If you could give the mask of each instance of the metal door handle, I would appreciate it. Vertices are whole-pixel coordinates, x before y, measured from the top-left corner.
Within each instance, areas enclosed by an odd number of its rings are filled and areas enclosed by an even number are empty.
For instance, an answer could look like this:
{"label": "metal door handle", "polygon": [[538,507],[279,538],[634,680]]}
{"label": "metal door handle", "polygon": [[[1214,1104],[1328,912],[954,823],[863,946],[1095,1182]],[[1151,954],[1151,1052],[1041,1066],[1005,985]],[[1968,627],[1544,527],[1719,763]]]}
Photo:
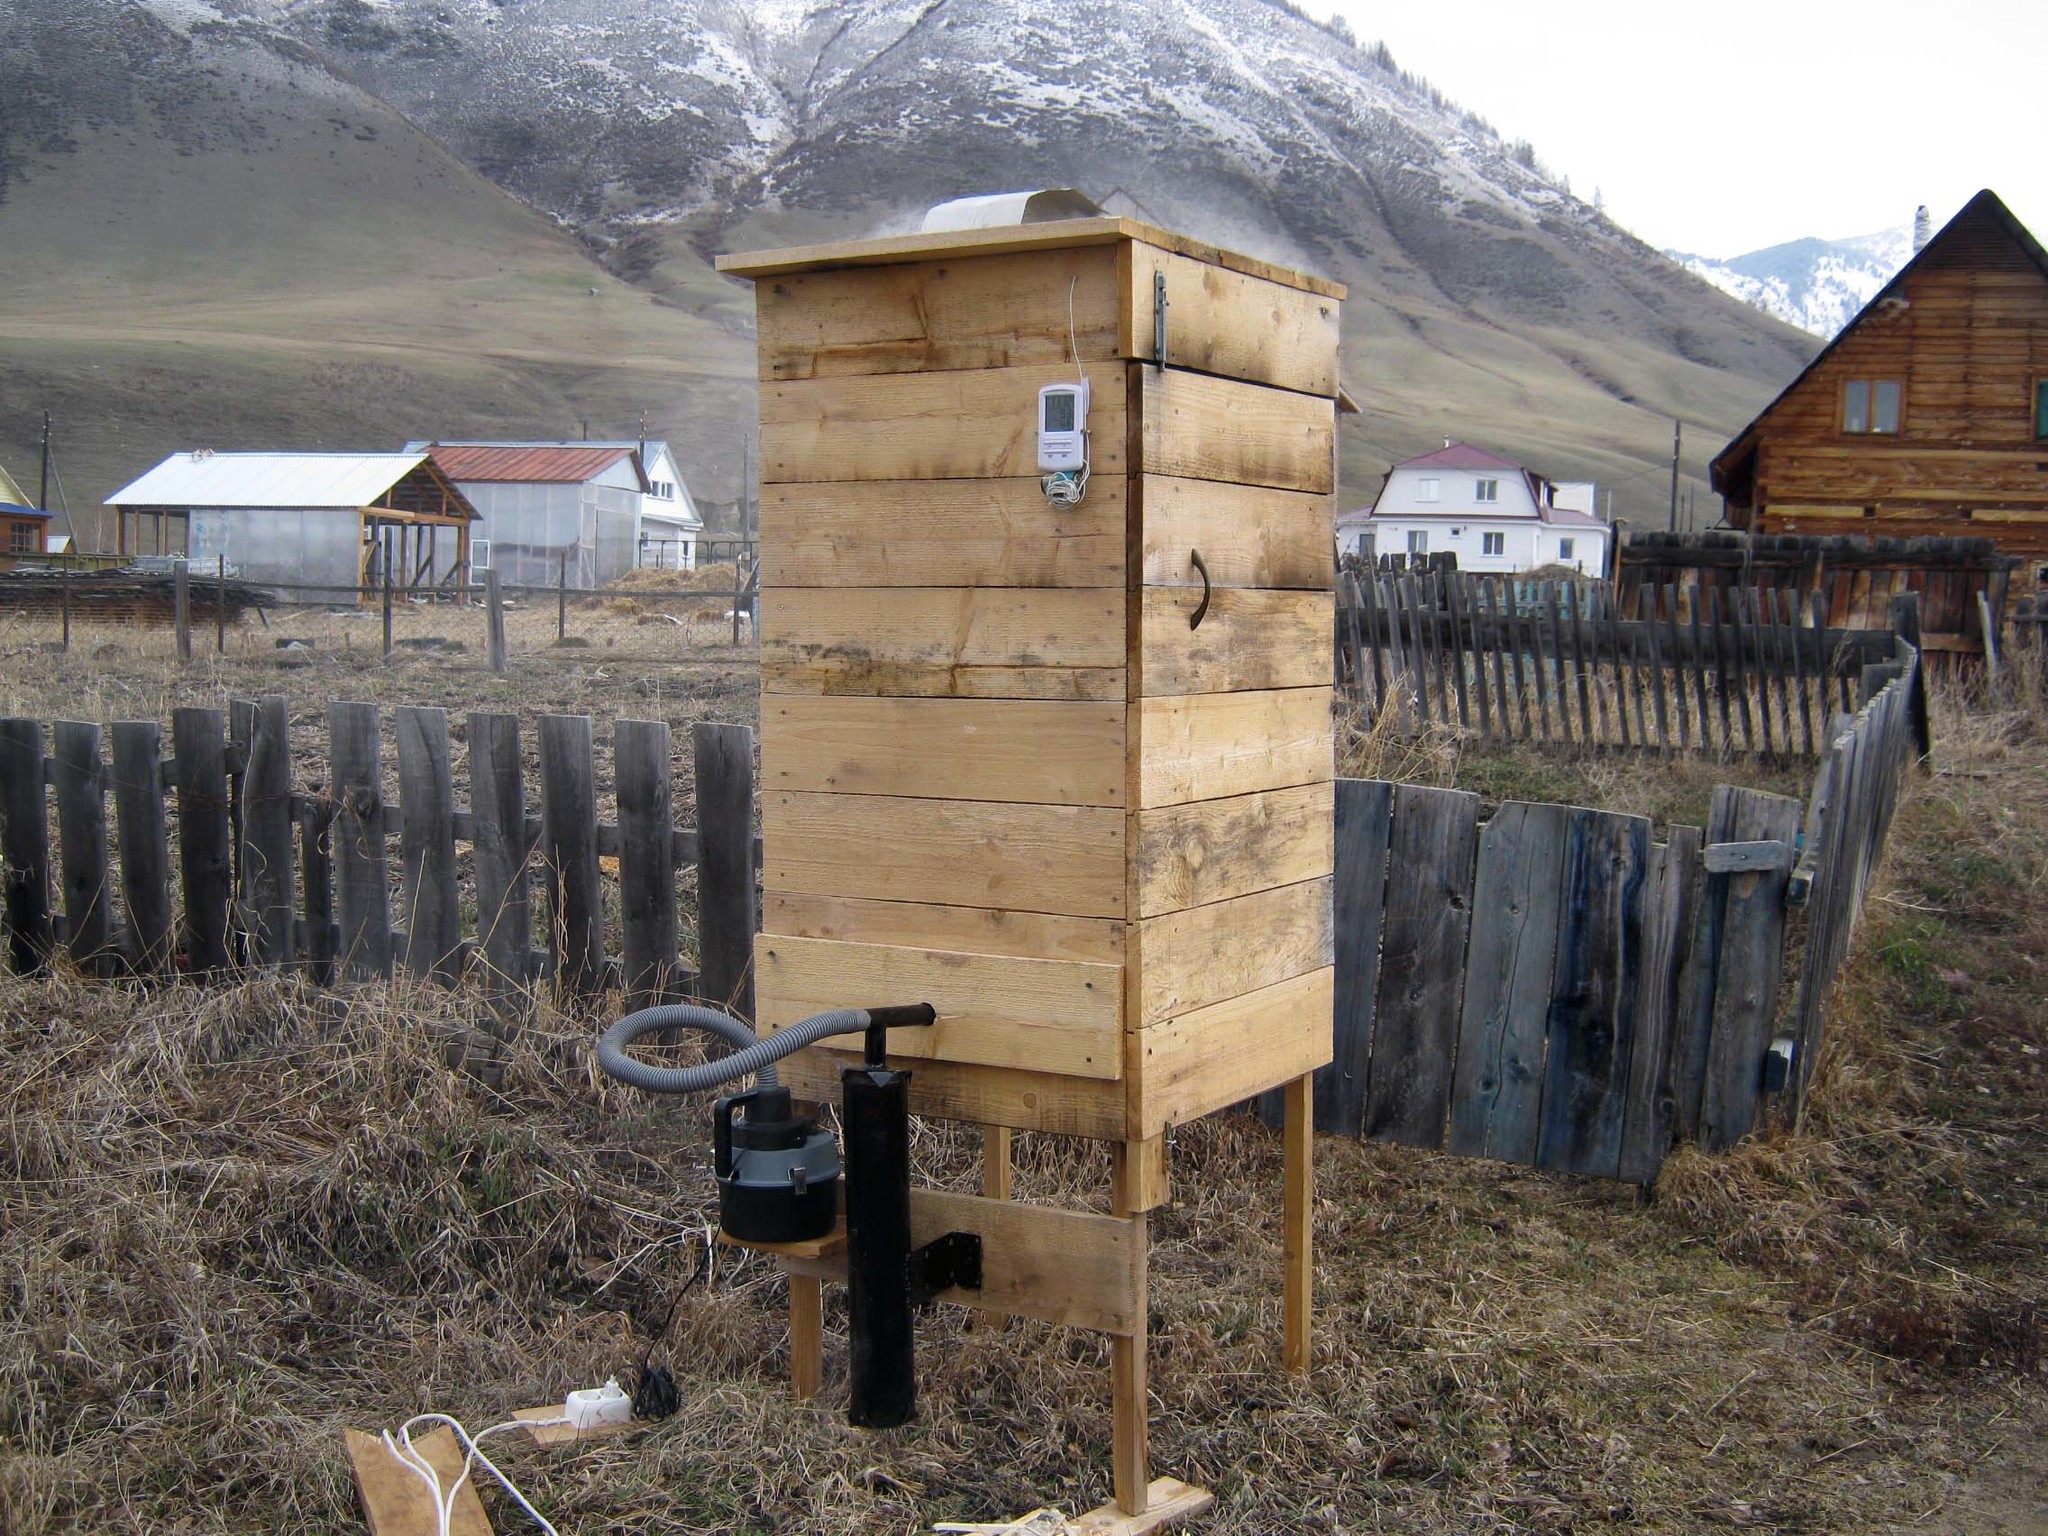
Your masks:
{"label": "metal door handle", "polygon": [[1202,597],[1190,617],[1189,623],[1191,631],[1198,628],[1206,614],[1211,598],[1211,582],[1205,563],[1198,550],[1191,550],[1190,558],[1194,569],[1202,576],[1203,588]]}

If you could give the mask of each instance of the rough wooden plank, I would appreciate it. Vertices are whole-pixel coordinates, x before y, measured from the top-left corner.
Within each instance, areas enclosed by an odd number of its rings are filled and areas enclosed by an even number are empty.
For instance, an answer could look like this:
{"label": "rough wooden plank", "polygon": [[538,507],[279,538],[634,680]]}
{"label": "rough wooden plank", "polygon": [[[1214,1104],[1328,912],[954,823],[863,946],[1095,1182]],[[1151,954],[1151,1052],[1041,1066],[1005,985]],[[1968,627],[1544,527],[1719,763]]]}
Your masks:
{"label": "rough wooden plank", "polygon": [[1169,1477],[1154,1478],[1146,1489],[1143,1513],[1132,1514],[1114,1504],[1106,1504],[1080,1517],[1073,1524],[1074,1536],[1148,1536],[1178,1522],[1205,1513],[1213,1507],[1215,1499],[1209,1491]]}
{"label": "rough wooden plank", "polygon": [[755,794],[754,733],[744,725],[698,721],[692,728],[698,822],[698,896],[699,994],[750,1019],[755,1007],[753,962],[757,876],[753,822]]}
{"label": "rough wooden plank", "polygon": [[1393,785],[1382,780],[1343,779],[1335,782],[1335,871],[1333,879],[1334,972],[1333,983],[1333,1061],[1316,1075],[1316,1127],[1325,1133],[1352,1136],[1362,1133],[1388,874]]}
{"label": "rough wooden plank", "polygon": [[287,702],[281,695],[268,695],[257,702],[252,723],[247,771],[243,779],[240,900],[249,917],[250,958],[254,964],[287,965],[295,958],[295,830],[291,799],[292,768]]}
{"label": "rough wooden plank", "polygon": [[1146,1027],[1173,1016],[1258,989],[1333,963],[1330,880],[1317,879],[1147,919],[1137,927],[1136,961],[1130,968],[1131,1026]]}
{"label": "rough wooden plank", "polygon": [[504,614],[500,572],[495,567],[485,570],[486,586],[486,646],[488,667],[493,674],[503,674],[507,668],[507,651],[504,624]]}
{"label": "rough wooden plank", "polygon": [[1314,1154],[1313,1137],[1313,1077],[1305,1076],[1290,1080],[1284,1087],[1283,1148],[1283,1362],[1291,1375],[1307,1375],[1312,1358]]}
{"label": "rough wooden plank", "polygon": [[[1123,588],[1125,570],[1126,477],[1101,473],[1097,468],[1080,505],[1060,509],[1047,503],[1037,479],[841,482],[763,486],[760,493],[761,575],[764,593],[789,588],[979,587],[984,588]],[[1148,481],[1148,531],[1153,525],[1163,492]]]}
{"label": "rough wooden plank", "polygon": [[1389,866],[1404,876],[1388,882],[1382,958],[1376,1002],[1364,1134],[1371,1139],[1435,1148],[1443,1141],[1462,997],[1473,888],[1479,797],[1465,792],[1401,785],[1394,792]]}
{"label": "rough wooden plank", "polygon": [[669,846],[673,796],[670,735],[666,722],[620,720],[615,724],[614,763],[620,838],[619,872],[623,983],[631,1009],[667,1001],[681,981],[675,863]]}
{"label": "rough wooden plank", "polygon": [[449,986],[460,980],[462,944],[454,842],[454,804],[449,734],[445,709],[401,705],[394,715],[402,805],[405,811],[401,836],[401,912],[406,935],[404,963],[414,977],[431,977]]}
{"label": "rough wooden plank", "polygon": [[[906,1057],[894,1060],[891,1065],[912,1071],[910,1108],[912,1115],[1119,1142],[1127,1135],[1126,1084],[1122,1081]],[[861,1061],[861,1052],[812,1048],[798,1052],[778,1064],[782,1081],[799,1097],[831,1103],[840,1092],[840,1071]]]}
{"label": "rough wooden plank", "polygon": [[155,721],[119,721],[112,725],[112,781],[121,869],[121,893],[133,941],[132,964],[144,975],[158,975],[170,967],[174,942],[174,912],[171,891],[168,822],[159,727]]}
{"label": "rough wooden plank", "polygon": [[1126,958],[1125,925],[1117,920],[1063,916],[996,908],[942,906],[929,903],[822,896],[771,891],[763,897],[763,931],[776,934],[882,944],[925,946],[947,950],[1046,959],[1076,959],[1121,964]]}
{"label": "rough wooden plank", "polygon": [[[1666,654],[1671,658],[1671,677],[1674,707],[1681,750],[1689,751],[1691,747],[1691,719],[1688,707],[1688,674],[1690,670],[1682,643],[1678,614],[1678,593],[1676,587],[1662,588],[1664,609],[1664,645]],[[1707,722],[1703,713],[1699,716],[1702,748],[1707,745]]]}
{"label": "rough wooden plank", "polygon": [[755,289],[758,374],[762,381],[1068,364],[1073,348],[1088,362],[1118,357],[1121,302],[1117,247],[1096,246],[786,274],[758,282]]}
{"label": "rough wooden plank", "polygon": [[[1142,699],[1131,706],[1136,738],[1138,807],[1149,808],[1228,797],[1326,780],[1333,776],[1332,687],[1323,686],[1252,692],[1191,694]],[[1323,669],[1328,676],[1328,628],[1323,635]]]}
{"label": "rough wooden plank", "polygon": [[1326,397],[1337,395],[1339,305],[1329,297],[1231,270],[1136,241],[1124,248],[1124,281],[1118,349],[1122,356],[1156,362],[1154,315],[1156,278],[1163,273],[1167,309],[1166,360],[1169,366]]}
{"label": "rough wooden plank", "polygon": [[172,743],[178,810],[179,869],[182,892],[181,940],[188,972],[201,978],[225,970],[231,962],[228,912],[232,873],[225,721],[221,710],[181,707],[173,712]]}
{"label": "rough wooden plank", "polygon": [[[372,1536],[437,1536],[441,1529],[432,1492],[419,1474],[397,1458],[381,1437],[345,1428],[344,1441]],[[455,1490],[467,1457],[450,1429],[439,1428],[412,1440],[412,1447],[439,1475],[444,1497],[455,1489],[446,1536],[492,1536],[492,1528],[484,1512],[473,1478]]]}
{"label": "rough wooden plank", "polygon": [[[1763,1060],[1777,1008],[1785,934],[1784,894],[1789,871],[1780,868],[1709,877],[1709,898],[1721,904],[1712,1031],[1701,1098],[1699,1140],[1710,1152],[1735,1144],[1755,1126],[1760,1102]],[[1799,802],[1775,795],[1723,786],[1716,791],[1717,809],[1725,796],[1730,808],[1726,816],[1735,840],[1793,840],[1802,813]]]}
{"label": "rough wooden plank", "polygon": [[604,940],[601,883],[596,844],[597,804],[592,723],[589,716],[543,715],[539,719],[539,758],[541,774],[543,841],[549,893],[549,939],[556,958],[555,974],[558,985],[575,994],[595,995],[604,981]]}
{"label": "rough wooden plank", "polygon": [[1796,594],[1788,592],[1781,595],[1785,608],[1805,752],[1809,757],[1817,755],[1818,750],[1814,732],[1806,655],[1806,643],[1802,634],[1804,616]]}
{"label": "rough wooden plank", "polygon": [[1122,704],[1058,701],[770,696],[762,700],[762,754],[764,789],[892,795],[945,799],[1121,807],[1126,797],[1125,714]]}
{"label": "rough wooden plank", "polygon": [[1693,927],[1693,902],[1697,888],[1690,874],[1697,865],[1702,836],[1699,829],[1674,824],[1668,844],[1655,846],[1646,880],[1643,958],[1629,1066],[1625,1123],[1618,1177],[1644,1186],[1654,1182],[1675,1133],[1675,1107],[1671,1079],[1671,1057],[1680,1006],[1680,977]]}
{"label": "rough wooden plank", "polygon": [[1130,1115],[1125,1137],[1139,1141],[1236,1103],[1328,1064],[1332,1055],[1333,971],[1326,967],[1127,1034]]}
{"label": "rough wooden plank", "polygon": [[[1590,748],[1601,744],[1607,735],[1606,691],[1597,685],[1598,652],[1596,647],[1589,645],[1586,632],[1583,590],[1575,583],[1561,583],[1566,597],[1566,611],[1570,621],[1571,662],[1576,682],[1582,742]],[[1589,709],[1589,693],[1599,700],[1599,734],[1595,735],[1594,718]]]}
{"label": "rough wooden plank", "polygon": [[51,770],[59,834],[59,870],[66,924],[66,950],[74,966],[91,975],[111,976],[118,958],[112,944],[111,877],[105,795],[105,767],[101,752],[101,729],[97,723],[59,720],[54,726]]}
{"label": "rough wooden plank", "polygon": [[1148,917],[1329,874],[1333,859],[1332,785],[1328,780],[1281,790],[1140,811],[1135,817],[1131,875],[1134,916]]}
{"label": "rough wooden plank", "polygon": [[1115,699],[1124,698],[1124,593],[1108,588],[892,588],[767,590],[763,595],[761,626],[762,687],[770,693],[1000,698]]}
{"label": "rough wooden plank", "polygon": [[1715,874],[1725,874],[1753,870],[1790,869],[1796,860],[1791,843],[1776,839],[1752,841],[1733,841],[1707,844],[1702,855],[1707,872]]}
{"label": "rough wooden plank", "polygon": [[[1334,400],[1199,374],[1171,367],[1163,371],[1134,363],[1133,405],[1137,412],[1138,462],[1131,469],[1147,474],[1320,493],[1334,490]],[[1109,423],[1100,384],[1090,410]],[[1102,453],[1103,430],[1092,433],[1092,452]],[[1121,452],[1114,462],[1103,460],[1105,470],[1123,469]],[[1035,453],[1035,436],[1020,431],[1031,452]],[[1017,420],[1032,420],[1029,411]]]}
{"label": "rough wooden plank", "polygon": [[770,790],[763,793],[765,883],[769,891],[896,900],[1109,918],[1125,916],[1124,812],[1106,808],[946,801],[876,795],[795,794]]}
{"label": "rough wooden plank", "polygon": [[1660,750],[1668,751],[1670,744],[1667,696],[1667,680],[1657,613],[1658,590],[1653,586],[1642,590],[1644,624],[1641,631],[1648,648],[1656,742]]}
{"label": "rough wooden plank", "polygon": [[[912,1187],[910,1210],[912,1244],[924,1244],[955,1230],[983,1237],[983,1282],[979,1291],[952,1290],[939,1293],[940,1300],[1001,1311],[1113,1335],[1129,1333],[1144,1326],[1145,1225],[1141,1217],[1104,1215],[923,1187]],[[836,1254],[807,1258],[790,1255],[781,1259],[784,1269],[830,1281],[844,1280],[845,1258]]]}
{"label": "rough wooden plank", "polygon": [[1642,970],[1644,887],[1649,862],[1650,830],[1648,819],[1575,809],[1570,814],[1559,900],[1560,920],[1549,1013],[1549,1044],[1537,1164],[1555,1170],[1607,1178],[1618,1177],[1626,1114],[1629,1063]]}
{"label": "rough wooden plank", "polygon": [[536,830],[528,824],[517,715],[480,713],[469,715],[471,826],[484,988],[505,1035],[527,1005],[531,944],[531,869],[537,846]]}
{"label": "rough wooden plank", "polygon": [[1481,830],[1448,1135],[1445,1147],[1455,1154],[1528,1164],[1536,1160],[1543,1090],[1553,961],[1559,928],[1559,888],[1570,811],[1564,806],[1506,801]]}
{"label": "rough wooden plank", "polygon": [[[761,480],[765,483],[1037,477],[1036,409],[1041,387],[1074,380],[1075,370],[1067,364],[789,381],[763,384],[760,394]],[[1083,370],[1091,388],[1088,424],[1091,471],[1112,475],[1125,473],[1125,364],[1087,363]]]}
{"label": "rough wooden plank", "polygon": [[339,932],[335,921],[333,867],[330,832],[333,813],[332,799],[323,793],[304,796],[298,805],[299,865],[305,912],[303,956],[307,977],[317,986],[330,986],[335,982]]}
{"label": "rough wooden plank", "polygon": [[1051,961],[764,935],[757,940],[756,961],[761,1026],[767,1031],[779,1030],[813,1014],[841,1007],[927,1001],[939,1011],[939,1021],[930,1027],[890,1031],[890,1054],[1111,1079],[1122,1073],[1122,979],[1119,967],[1072,961]]}
{"label": "rough wooden plank", "polygon": [[1442,578],[1440,584],[1441,599],[1447,637],[1445,663],[1449,667],[1457,705],[1458,724],[1461,729],[1470,729],[1470,711],[1466,665],[1466,649],[1463,635],[1465,616],[1460,593],[1462,583],[1458,572],[1448,572]]}
{"label": "rough wooden plank", "polygon": [[392,966],[391,931],[378,706],[369,703],[335,702],[329,705],[331,780],[337,805],[331,837],[337,875],[341,932],[339,959],[345,975],[371,979],[389,978]]}
{"label": "rough wooden plank", "polygon": [[1198,587],[1147,588],[1139,594],[1139,694],[1153,696],[1330,686],[1333,681],[1331,637],[1335,613],[1334,594],[1323,591],[1288,591],[1218,587],[1209,592],[1200,626],[1191,631],[1189,621],[1206,594]]}
{"label": "rough wooden plank", "polygon": [[[1467,582],[1460,581],[1457,585],[1461,614],[1469,616],[1473,676],[1483,739],[1490,744],[1494,741],[1493,706],[1487,674],[1488,647],[1483,608],[1479,599],[1480,593]],[[1497,640],[1491,652],[1497,664],[1499,658]]]}
{"label": "rough wooden plank", "polygon": [[[1189,560],[1190,551],[1200,549],[1214,587],[1321,590],[1332,587],[1333,501],[1331,495],[1170,476],[1152,470],[1145,475],[1138,583],[1148,586],[1200,586],[1201,579]],[[1093,479],[1088,498],[1095,496]]]}

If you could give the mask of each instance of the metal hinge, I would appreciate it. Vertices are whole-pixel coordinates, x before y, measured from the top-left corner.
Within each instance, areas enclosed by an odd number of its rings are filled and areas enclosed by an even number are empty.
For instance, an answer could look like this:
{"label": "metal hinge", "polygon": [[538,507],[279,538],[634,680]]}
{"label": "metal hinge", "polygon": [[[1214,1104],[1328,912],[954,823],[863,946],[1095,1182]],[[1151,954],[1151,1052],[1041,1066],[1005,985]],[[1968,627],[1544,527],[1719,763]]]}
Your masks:
{"label": "metal hinge", "polygon": [[1154,326],[1155,366],[1163,372],[1168,363],[1166,274],[1163,269],[1154,269]]}

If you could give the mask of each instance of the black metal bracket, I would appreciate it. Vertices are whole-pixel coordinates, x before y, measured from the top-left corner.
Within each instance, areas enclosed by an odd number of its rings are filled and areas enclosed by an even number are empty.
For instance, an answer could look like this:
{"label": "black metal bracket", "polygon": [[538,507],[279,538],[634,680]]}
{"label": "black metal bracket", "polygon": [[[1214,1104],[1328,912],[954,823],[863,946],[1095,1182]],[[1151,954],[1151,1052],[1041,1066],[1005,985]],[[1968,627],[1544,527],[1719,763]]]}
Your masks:
{"label": "black metal bracket", "polygon": [[1162,268],[1154,271],[1154,320],[1155,366],[1162,372],[1166,369],[1168,362],[1166,274]]}
{"label": "black metal bracket", "polygon": [[982,1239],[979,1234],[956,1231],[945,1234],[910,1252],[908,1281],[912,1305],[926,1307],[942,1292],[952,1289],[980,1290],[983,1278],[983,1258]]}

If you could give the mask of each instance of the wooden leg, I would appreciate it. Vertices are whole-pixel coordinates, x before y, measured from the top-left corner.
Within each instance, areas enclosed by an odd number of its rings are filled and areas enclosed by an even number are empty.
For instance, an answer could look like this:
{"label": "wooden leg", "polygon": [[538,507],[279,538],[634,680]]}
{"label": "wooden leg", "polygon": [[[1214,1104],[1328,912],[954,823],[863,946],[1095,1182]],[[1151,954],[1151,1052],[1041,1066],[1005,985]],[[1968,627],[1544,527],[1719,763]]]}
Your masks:
{"label": "wooden leg", "polygon": [[1313,1076],[1304,1074],[1284,1086],[1284,1363],[1290,1374],[1306,1374],[1310,1368],[1313,1273],[1312,1230],[1313,1190]]}
{"label": "wooden leg", "polygon": [[1134,1330],[1130,1335],[1112,1337],[1113,1441],[1113,1486],[1115,1506],[1126,1515],[1143,1515],[1147,1510],[1149,1491],[1149,1403],[1146,1274],[1149,1265],[1148,1222],[1143,1207],[1148,1159],[1147,1143],[1116,1143],[1113,1149],[1113,1204],[1115,1213],[1136,1223],[1140,1278]]}
{"label": "wooden leg", "polygon": [[[982,1193],[986,1199],[1007,1200],[1012,1199],[1012,1173],[1011,1158],[1013,1134],[1011,1127],[986,1124],[981,1127],[983,1140]],[[1000,1330],[1006,1323],[1010,1314],[996,1309],[981,1309],[970,1313],[969,1327],[984,1327]]]}
{"label": "wooden leg", "polygon": [[790,1373],[792,1395],[799,1400],[811,1398],[821,1390],[823,1378],[823,1301],[821,1280],[812,1276],[788,1274],[791,1351]]}

